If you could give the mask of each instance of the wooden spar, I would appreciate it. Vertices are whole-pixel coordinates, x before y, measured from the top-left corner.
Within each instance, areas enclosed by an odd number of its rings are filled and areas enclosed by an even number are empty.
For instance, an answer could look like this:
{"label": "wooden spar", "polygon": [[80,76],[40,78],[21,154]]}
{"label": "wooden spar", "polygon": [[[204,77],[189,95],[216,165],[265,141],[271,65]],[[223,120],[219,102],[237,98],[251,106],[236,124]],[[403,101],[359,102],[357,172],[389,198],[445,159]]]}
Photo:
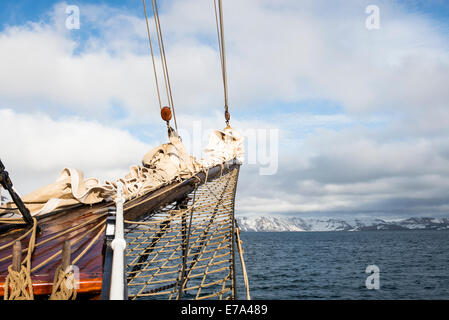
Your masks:
{"label": "wooden spar", "polygon": [[[181,201],[188,194],[194,190],[197,184],[203,184],[207,176],[207,182],[213,180],[219,176],[233,170],[238,164],[233,162],[233,161],[223,166],[216,166],[208,170],[207,175],[203,172],[198,173],[196,176],[182,182],[174,183],[143,196],[127,202],[124,207],[126,220],[136,220],[141,216],[175,201]],[[137,207],[136,204],[140,204]]]}
{"label": "wooden spar", "polygon": [[70,241],[66,240],[65,242],[64,240],[62,251],[62,266],[63,270],[67,270],[71,263],[71,246]]}
{"label": "wooden spar", "polygon": [[21,268],[21,264],[22,252],[21,243],[20,241],[16,241],[14,244],[13,248],[12,259],[12,270],[18,272],[20,272]]}

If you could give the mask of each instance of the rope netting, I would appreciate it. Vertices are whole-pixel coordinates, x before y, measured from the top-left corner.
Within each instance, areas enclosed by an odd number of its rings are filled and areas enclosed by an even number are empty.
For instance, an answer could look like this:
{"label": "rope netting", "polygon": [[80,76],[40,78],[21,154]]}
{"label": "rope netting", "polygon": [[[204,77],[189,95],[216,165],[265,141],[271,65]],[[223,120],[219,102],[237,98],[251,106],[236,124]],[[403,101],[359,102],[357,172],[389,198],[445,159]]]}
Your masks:
{"label": "rope netting", "polygon": [[[236,299],[236,254],[240,257],[248,299],[249,292],[240,239],[234,216],[234,202],[239,170],[238,166],[233,169],[208,182],[202,184],[199,178],[196,188],[182,200],[155,211],[138,221],[125,221],[125,239],[127,243],[125,275],[127,279],[128,299]],[[45,251],[45,259],[33,260],[31,256],[35,250],[60,238],[66,239],[67,245],[75,249],[67,264],[74,265],[85,255],[105,231],[106,213],[101,213],[74,226],[51,233],[42,238],[36,239],[37,220],[32,228],[23,232],[23,234],[0,245],[0,251],[7,250],[0,259],[3,264],[13,259],[13,254],[9,254],[13,245],[21,240],[28,247],[19,249],[21,270],[14,271],[10,265],[4,288],[4,299],[33,299],[33,285],[30,278],[45,266],[61,259],[63,251],[52,245],[50,251]],[[68,287],[64,285],[73,282],[73,275],[70,268],[64,271],[59,265],[54,276],[51,300],[77,299],[76,286]],[[21,219],[0,219],[1,224],[22,223]],[[27,254],[24,260],[22,254]]]}
{"label": "rope netting", "polygon": [[[8,266],[8,273],[5,279],[3,300],[34,300],[32,277],[34,275],[38,275],[40,270],[45,266],[61,259],[62,249],[58,250],[58,247],[52,246],[49,250],[44,252],[46,258],[39,263],[35,263],[33,257],[35,250],[46,245],[59,238],[69,238],[68,242],[71,246],[76,247],[75,253],[79,254],[72,260],[71,264],[75,265],[91,248],[105,231],[105,214],[100,214],[91,219],[74,226],[58,232],[54,234],[50,234],[43,239],[38,239],[36,234],[37,222],[36,218],[33,218],[34,223],[33,227],[17,238],[9,241],[7,243],[0,246],[0,253],[4,250],[11,250],[14,244],[22,240],[26,243],[28,240],[28,246],[23,249],[19,249],[21,264],[20,270],[13,270],[12,265]],[[73,273],[69,270],[61,270],[59,266],[55,272],[54,282],[52,293],[49,299],[56,300],[63,300],[70,298],[76,298],[76,293],[75,286],[68,288],[64,287],[68,283],[67,279],[73,282]],[[24,223],[20,219],[0,219],[0,224]],[[0,259],[0,263],[4,263],[13,259],[13,254],[8,255],[6,252]],[[21,256],[26,252],[26,257],[22,260]],[[96,233],[94,237],[94,230]]]}
{"label": "rope netting", "polygon": [[137,222],[125,221],[125,236],[127,244],[126,258],[127,262],[126,269],[129,299],[236,299],[235,268],[235,242],[234,201],[239,168],[236,168],[214,180],[199,186],[182,201],[174,203],[148,216]]}

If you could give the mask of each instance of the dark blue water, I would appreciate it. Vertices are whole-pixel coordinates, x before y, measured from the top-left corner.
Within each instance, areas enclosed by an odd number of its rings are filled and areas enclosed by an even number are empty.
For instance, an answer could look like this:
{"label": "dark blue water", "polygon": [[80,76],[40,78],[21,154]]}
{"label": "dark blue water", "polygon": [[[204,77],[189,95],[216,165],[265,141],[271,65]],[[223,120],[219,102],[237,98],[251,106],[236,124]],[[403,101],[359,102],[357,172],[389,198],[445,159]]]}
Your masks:
{"label": "dark blue water", "polygon": [[[449,299],[449,231],[371,231],[369,232],[311,232],[265,233],[247,232],[241,233],[245,252],[244,256],[249,278],[252,299]],[[364,273],[369,265],[379,266],[379,289],[368,290],[365,283],[370,274]],[[239,275],[239,299],[245,299],[244,289],[240,284],[244,282]]]}

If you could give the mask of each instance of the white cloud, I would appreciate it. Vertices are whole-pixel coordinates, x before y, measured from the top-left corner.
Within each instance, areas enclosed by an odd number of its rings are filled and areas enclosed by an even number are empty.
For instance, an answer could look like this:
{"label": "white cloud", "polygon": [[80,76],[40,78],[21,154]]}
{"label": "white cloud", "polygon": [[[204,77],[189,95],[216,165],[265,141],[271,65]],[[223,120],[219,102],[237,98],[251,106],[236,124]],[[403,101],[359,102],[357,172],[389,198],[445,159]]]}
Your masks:
{"label": "white cloud", "polygon": [[245,188],[240,188],[239,203],[238,207],[241,213],[273,212],[280,213],[343,212],[357,214],[376,210],[376,214],[388,215],[392,216],[400,214],[434,214],[443,215],[447,214],[449,183],[449,144],[447,136],[404,140],[379,138],[376,130],[357,127],[351,127],[340,131],[332,130],[320,130],[305,137],[299,149],[283,150],[278,174],[274,177],[257,177],[256,168],[248,166],[240,171],[246,183]]}
{"label": "white cloud", "polygon": [[122,130],[104,126],[94,121],[87,121],[74,118],[55,120],[43,114],[22,114],[6,109],[0,109],[0,124],[1,132],[0,147],[2,160],[10,173],[17,190],[23,194],[54,181],[61,170],[66,167],[72,167],[82,170],[88,176],[98,177],[104,179],[114,179],[120,177],[128,172],[129,166],[140,163],[144,154],[149,150],[150,146],[139,141],[127,132]]}
{"label": "white cloud", "polygon": [[[286,0],[277,6],[264,1],[226,2],[226,34],[228,46],[230,89],[230,99],[234,108],[244,105],[254,106],[267,101],[292,102],[316,98],[336,101],[349,111],[408,110],[430,104],[436,107],[446,104],[449,94],[444,84],[449,82],[448,40],[424,17],[408,15],[385,1],[380,5],[383,24],[380,30],[370,31],[364,27],[365,7],[356,2],[344,2],[345,12],[322,1],[306,2],[299,4]],[[63,104],[65,108],[88,111],[94,106],[97,110],[106,108],[117,101],[135,115],[156,108],[152,70],[146,41],[144,20],[129,13],[105,6],[81,6],[81,16],[87,28],[95,26],[98,35],[87,34],[82,52],[75,54],[79,44],[70,37],[77,33],[62,29],[65,13],[62,4],[55,7],[50,24],[33,24],[6,29],[0,36],[0,68],[7,71],[0,75],[1,97],[19,100],[24,89],[31,97]],[[221,89],[213,10],[210,1],[188,1],[168,3],[160,18],[167,36],[166,47],[176,103],[180,108],[208,109],[211,105],[221,105]]]}
{"label": "white cloud", "polygon": [[[280,166],[278,175],[262,178],[251,165],[242,171],[242,210],[276,211],[355,210],[359,208],[377,208],[387,200],[406,207],[412,205],[399,199],[415,197],[438,202],[447,190],[449,151],[448,138],[449,62],[447,37],[429,17],[406,12],[402,7],[389,1],[380,1],[381,30],[368,31],[365,27],[367,1],[283,1],[247,0],[225,2],[225,32],[227,44],[231,110],[245,115],[245,119],[232,118],[234,128],[279,128],[281,132]],[[69,32],[64,28],[64,2],[50,12],[48,21],[6,28],[0,35],[0,107],[14,110],[1,110],[1,123],[14,130],[2,137],[2,155],[20,175],[18,181],[26,189],[48,181],[68,162],[95,175],[115,175],[114,168],[124,168],[140,159],[147,146],[118,128],[147,124],[149,131],[164,130],[160,123],[143,16],[107,6],[81,6],[81,33]],[[200,120],[209,127],[222,127],[222,91],[212,2],[207,0],[165,1],[160,12],[166,40],[166,51],[180,128],[191,131],[193,121]],[[294,105],[315,100],[330,102],[342,108],[339,114],[318,115],[312,106],[309,114],[294,110]],[[104,144],[99,145],[87,136],[117,137],[127,152],[118,154]],[[114,123],[105,125],[109,112],[115,105],[124,110],[124,119],[114,119]],[[59,115],[76,114],[90,121],[73,118],[59,120],[35,112]],[[28,175],[35,176],[33,183],[26,179]],[[87,148],[91,157],[82,156]],[[102,160],[106,153],[108,162]]]}

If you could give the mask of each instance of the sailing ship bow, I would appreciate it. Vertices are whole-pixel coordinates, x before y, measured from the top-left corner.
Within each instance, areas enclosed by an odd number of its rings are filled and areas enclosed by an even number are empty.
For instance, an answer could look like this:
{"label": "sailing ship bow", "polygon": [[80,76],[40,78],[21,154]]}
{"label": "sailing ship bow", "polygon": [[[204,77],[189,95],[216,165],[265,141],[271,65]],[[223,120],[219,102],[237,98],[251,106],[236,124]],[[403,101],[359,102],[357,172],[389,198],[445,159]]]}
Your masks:
{"label": "sailing ship bow", "polygon": [[[0,207],[0,294],[6,300],[38,298],[56,300],[99,298],[106,299],[237,299],[237,287],[245,287],[245,298],[250,299],[248,282],[239,231],[235,218],[235,197],[239,172],[243,157],[243,139],[230,125],[222,0],[214,1],[223,85],[226,129],[213,131],[203,159],[196,159],[188,154],[178,134],[178,128],[158,8],[156,0],[151,1],[157,44],[163,77],[159,78],[146,0],[143,4],[156,87],[156,94],[162,118],[167,126],[169,142],[153,149],[144,156],[142,164],[131,167],[128,175],[115,181],[102,183],[96,179],[84,179],[82,172],[71,168],[65,168],[55,182],[21,198],[13,190],[11,181],[2,163],[1,183],[11,194],[14,201]],[[243,271],[243,285],[237,284],[237,268]]]}

